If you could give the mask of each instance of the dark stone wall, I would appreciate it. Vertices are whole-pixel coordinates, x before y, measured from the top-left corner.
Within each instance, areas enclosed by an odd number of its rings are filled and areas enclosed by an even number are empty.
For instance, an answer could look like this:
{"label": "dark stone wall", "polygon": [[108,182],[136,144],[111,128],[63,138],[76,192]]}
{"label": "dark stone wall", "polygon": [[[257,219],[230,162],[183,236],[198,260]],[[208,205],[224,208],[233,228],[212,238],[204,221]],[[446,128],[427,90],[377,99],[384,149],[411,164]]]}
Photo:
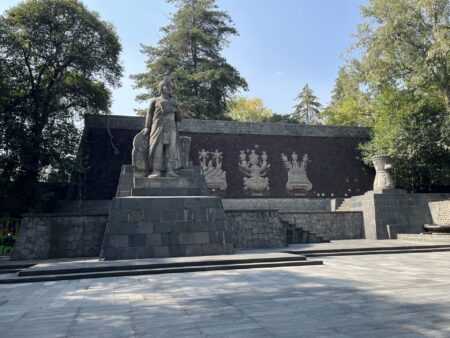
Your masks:
{"label": "dark stone wall", "polygon": [[[180,126],[180,134],[192,137],[190,155],[194,165],[198,165],[198,152],[203,148],[210,152],[217,149],[223,153],[223,168],[227,173],[228,190],[220,197],[229,198],[249,197],[243,189],[243,177],[238,168],[240,150],[254,149],[258,145],[258,152],[267,150],[271,167],[268,174],[270,185],[270,193],[265,197],[292,197],[286,189],[287,171],[283,166],[280,154],[284,153],[289,155],[295,151],[301,159],[304,153],[308,153],[310,161],[307,173],[314,188],[304,197],[344,197],[362,194],[372,188],[374,170],[362,163],[357,148],[358,144],[368,140],[368,130],[363,128],[315,126],[308,127],[296,125],[261,123],[243,123],[220,121],[204,121],[188,120]],[[110,121],[103,117],[91,117],[86,120],[80,151],[85,158],[86,172],[79,178],[83,185],[82,199],[111,199],[115,194],[121,167],[131,162],[132,140],[144,121],[139,117],[115,117]],[[78,190],[72,189],[70,198],[75,198]]]}
{"label": "dark stone wall", "polygon": [[239,156],[240,150],[253,149],[257,144],[260,154],[261,150],[267,151],[270,167],[267,177],[269,178],[270,190],[268,197],[289,197],[290,195],[286,188],[287,172],[281,159],[281,153],[290,154],[295,151],[300,157],[307,152],[310,161],[307,171],[308,177],[314,187],[304,197],[336,197],[358,195],[370,189],[373,182],[373,171],[359,160],[359,154],[356,148],[359,143],[365,141],[364,139],[351,138],[325,137],[291,136],[256,135],[245,135],[211,134],[207,133],[201,134],[183,133],[192,138],[190,155],[195,165],[198,160],[198,152],[203,148],[210,151],[217,149],[223,152],[223,168],[227,173],[228,188],[224,197],[233,198],[248,196],[243,187],[243,176],[238,169]]}
{"label": "dark stone wall", "polygon": [[19,235],[14,247],[11,258],[13,260],[20,260],[83,257],[98,257],[106,225],[107,215],[59,214],[30,214],[23,216]]}
{"label": "dark stone wall", "polygon": [[231,210],[226,211],[227,223],[227,232],[231,233],[232,242],[235,248],[272,248],[285,247],[286,245],[285,227],[281,221],[278,211],[274,210]]}

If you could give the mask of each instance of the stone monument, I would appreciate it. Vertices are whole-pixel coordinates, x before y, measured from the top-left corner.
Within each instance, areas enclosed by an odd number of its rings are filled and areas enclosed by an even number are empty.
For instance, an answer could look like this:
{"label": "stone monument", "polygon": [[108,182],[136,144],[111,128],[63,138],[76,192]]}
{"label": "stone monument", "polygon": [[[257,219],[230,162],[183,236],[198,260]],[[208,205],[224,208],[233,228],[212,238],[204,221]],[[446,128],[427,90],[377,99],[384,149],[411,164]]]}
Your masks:
{"label": "stone monument", "polygon": [[388,190],[395,189],[395,183],[393,178],[389,171],[392,169],[392,165],[388,163],[388,157],[385,155],[378,155],[372,157],[372,162],[373,162],[376,173],[373,186],[373,190],[377,192],[381,192],[384,190]]}
{"label": "stone monument", "polygon": [[158,88],[160,96],[151,100],[149,109],[146,116],[144,129],[136,135],[133,141],[132,164],[136,172],[148,174],[148,177],[161,177],[163,169],[168,177],[177,177],[175,170],[180,168],[182,165],[177,123],[181,122],[182,118],[178,103],[173,94],[173,86],[169,77],[165,77],[165,79],[159,83]]}
{"label": "stone monument", "polygon": [[189,151],[190,137],[179,138],[177,124],[182,120],[179,105],[173,94],[173,85],[167,76],[159,85],[160,96],[151,100],[149,110],[146,117],[144,129],[137,134],[133,140],[132,165],[123,165],[117,190],[108,218],[100,256],[104,260],[125,259],[223,254],[232,253],[231,237],[226,231],[226,219],[220,198],[209,195],[205,179],[199,166],[190,166]]}

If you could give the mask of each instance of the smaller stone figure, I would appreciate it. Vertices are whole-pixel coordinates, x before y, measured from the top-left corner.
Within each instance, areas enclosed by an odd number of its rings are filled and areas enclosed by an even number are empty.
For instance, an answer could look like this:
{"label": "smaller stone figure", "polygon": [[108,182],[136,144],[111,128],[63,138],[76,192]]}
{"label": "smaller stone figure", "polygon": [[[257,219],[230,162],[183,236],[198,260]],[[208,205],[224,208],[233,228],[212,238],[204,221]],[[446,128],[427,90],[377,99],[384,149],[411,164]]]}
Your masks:
{"label": "smaller stone figure", "polygon": [[297,154],[294,151],[291,156],[292,160],[293,161],[289,161],[288,157],[283,153],[280,155],[285,167],[288,169],[288,180],[286,186],[287,190],[297,195],[304,195],[308,191],[312,189],[312,185],[307,176],[306,170],[308,165],[308,156],[306,153],[303,157],[302,162],[299,163]]}
{"label": "smaller stone figure", "polygon": [[395,184],[394,180],[389,171],[393,167],[388,163],[388,157],[385,155],[379,155],[377,156],[373,156],[372,159],[376,172],[373,187],[374,190],[391,189],[395,189]]}
{"label": "smaller stone figure", "polygon": [[226,172],[222,170],[222,152],[219,152],[216,148],[215,152],[209,152],[204,149],[198,152],[200,161],[200,164],[204,174],[206,182],[208,188],[214,191],[215,190],[225,191],[227,189]]}
{"label": "smaller stone figure", "polygon": [[262,152],[261,161],[259,159],[260,155],[256,154],[255,150],[251,150],[247,155],[244,151],[240,151],[240,158],[239,169],[246,177],[243,178],[244,190],[249,191],[253,194],[260,194],[266,192],[270,190],[268,177],[265,177],[270,166],[266,152]]}

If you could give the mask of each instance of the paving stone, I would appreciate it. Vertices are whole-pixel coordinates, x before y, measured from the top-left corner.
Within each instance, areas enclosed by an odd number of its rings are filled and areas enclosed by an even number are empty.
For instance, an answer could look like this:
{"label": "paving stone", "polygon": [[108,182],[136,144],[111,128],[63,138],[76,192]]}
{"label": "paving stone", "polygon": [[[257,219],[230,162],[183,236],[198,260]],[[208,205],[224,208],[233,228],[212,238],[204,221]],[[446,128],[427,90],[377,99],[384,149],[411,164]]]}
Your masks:
{"label": "paving stone", "polygon": [[[289,267],[267,269],[216,271],[150,276],[140,276],[27,284],[1,285],[0,290],[0,302],[5,302],[0,308],[0,337],[87,337],[114,337],[118,336],[143,337],[337,337],[450,337],[450,265],[447,252],[426,253],[326,257],[323,266]],[[59,303],[66,306],[57,308],[51,306]],[[387,244],[378,241],[378,246]]]}

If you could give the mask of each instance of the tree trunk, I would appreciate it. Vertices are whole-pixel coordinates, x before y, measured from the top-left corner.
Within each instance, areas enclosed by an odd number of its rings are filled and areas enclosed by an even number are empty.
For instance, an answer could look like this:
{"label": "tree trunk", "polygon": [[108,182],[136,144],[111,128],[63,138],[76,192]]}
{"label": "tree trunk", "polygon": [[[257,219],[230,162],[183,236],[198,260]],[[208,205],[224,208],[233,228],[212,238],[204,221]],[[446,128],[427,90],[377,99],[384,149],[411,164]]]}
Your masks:
{"label": "tree trunk", "polygon": [[22,165],[21,171],[17,179],[17,188],[26,209],[29,210],[35,206],[36,202],[36,191],[40,170],[40,161],[41,151],[40,151],[42,140],[42,131],[43,127],[42,123],[36,123],[31,127],[29,136],[27,140],[23,140],[20,149],[20,154]]}
{"label": "tree trunk", "polygon": [[449,113],[450,115],[450,87],[446,87],[444,91],[444,97],[446,105],[447,113]]}

